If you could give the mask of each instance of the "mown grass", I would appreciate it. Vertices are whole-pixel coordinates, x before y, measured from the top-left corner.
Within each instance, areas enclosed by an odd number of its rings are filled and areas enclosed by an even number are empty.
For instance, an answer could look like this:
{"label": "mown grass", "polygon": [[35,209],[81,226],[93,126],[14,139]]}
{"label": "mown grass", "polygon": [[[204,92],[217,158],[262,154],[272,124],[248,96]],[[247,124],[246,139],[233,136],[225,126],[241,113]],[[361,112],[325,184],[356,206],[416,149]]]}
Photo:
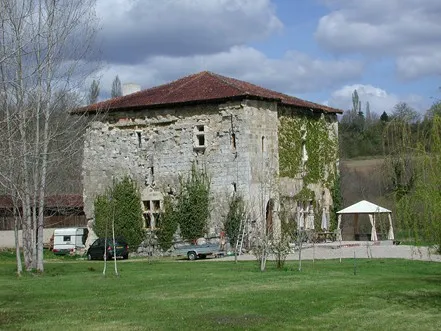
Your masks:
{"label": "mown grass", "polygon": [[237,330],[353,330],[366,329],[389,330],[441,330],[441,264],[430,262],[374,259],[357,261],[357,274],[354,275],[353,260],[334,261],[303,261],[303,272],[297,272],[297,262],[289,261],[285,269],[277,270],[270,264],[266,272],[261,273],[255,262],[225,262],[203,261],[122,261],[118,264],[121,276],[113,277],[113,265],[108,263],[108,277],[102,277],[103,261],[54,261],[45,265],[46,270],[43,275],[26,275],[17,279],[14,274],[15,266],[11,261],[0,261],[0,330]]}

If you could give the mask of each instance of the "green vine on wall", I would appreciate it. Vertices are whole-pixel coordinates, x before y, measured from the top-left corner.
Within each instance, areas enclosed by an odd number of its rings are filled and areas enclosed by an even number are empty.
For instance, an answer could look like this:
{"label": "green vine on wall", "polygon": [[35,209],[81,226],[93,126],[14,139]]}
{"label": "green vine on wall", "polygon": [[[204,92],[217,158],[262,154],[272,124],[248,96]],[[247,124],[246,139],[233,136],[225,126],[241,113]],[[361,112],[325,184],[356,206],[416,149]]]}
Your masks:
{"label": "green vine on wall", "polygon": [[306,187],[309,183],[322,183],[327,187],[332,186],[335,178],[336,171],[335,166],[337,158],[338,146],[337,138],[330,134],[331,130],[330,125],[326,120],[324,116],[310,115],[306,115],[299,117],[280,116],[279,141],[279,154],[280,176],[294,178],[298,177],[302,172],[302,155],[303,133],[306,128],[306,136],[305,145],[308,156],[305,166],[304,186]]}

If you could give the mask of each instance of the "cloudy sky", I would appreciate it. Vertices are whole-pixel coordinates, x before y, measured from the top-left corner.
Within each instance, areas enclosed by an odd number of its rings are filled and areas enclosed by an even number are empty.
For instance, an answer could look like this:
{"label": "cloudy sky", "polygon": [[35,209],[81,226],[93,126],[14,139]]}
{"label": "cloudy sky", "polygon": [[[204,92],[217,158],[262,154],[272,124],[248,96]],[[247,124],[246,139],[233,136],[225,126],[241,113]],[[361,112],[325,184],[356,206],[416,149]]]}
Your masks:
{"label": "cloudy sky", "polygon": [[144,89],[194,73],[205,70],[244,80],[272,89],[312,101],[323,103],[345,110],[351,108],[351,94],[356,88],[363,102],[370,101],[372,111],[379,113],[390,111],[397,102],[404,101],[423,112],[437,99],[441,98],[441,0],[176,0],[98,0],[97,13],[101,20],[99,36],[103,66],[97,75],[101,82],[102,95],[108,95],[113,78],[118,75],[123,83],[138,83]]}

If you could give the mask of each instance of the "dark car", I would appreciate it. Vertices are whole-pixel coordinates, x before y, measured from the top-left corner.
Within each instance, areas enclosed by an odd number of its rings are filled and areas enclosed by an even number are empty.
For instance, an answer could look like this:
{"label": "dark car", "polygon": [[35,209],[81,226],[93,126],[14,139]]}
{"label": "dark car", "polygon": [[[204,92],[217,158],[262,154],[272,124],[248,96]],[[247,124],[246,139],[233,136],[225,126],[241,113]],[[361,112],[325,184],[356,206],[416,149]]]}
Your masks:
{"label": "dark car", "polygon": [[[106,254],[106,259],[112,259],[114,255],[113,238],[107,238],[107,242],[104,238],[99,238],[90,246],[87,252],[87,256],[88,260],[97,259],[104,259],[104,254]],[[119,238],[115,239],[115,243],[116,257],[121,257],[124,259],[128,259],[129,247],[127,243],[124,239]]]}

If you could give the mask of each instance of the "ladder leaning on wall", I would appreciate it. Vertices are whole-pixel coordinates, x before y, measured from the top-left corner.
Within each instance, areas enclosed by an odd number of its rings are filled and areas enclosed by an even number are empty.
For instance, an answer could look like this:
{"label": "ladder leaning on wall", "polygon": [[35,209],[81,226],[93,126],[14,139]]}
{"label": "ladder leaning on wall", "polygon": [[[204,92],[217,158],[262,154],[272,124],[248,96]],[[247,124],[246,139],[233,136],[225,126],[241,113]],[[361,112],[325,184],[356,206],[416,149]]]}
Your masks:
{"label": "ladder leaning on wall", "polygon": [[242,252],[243,244],[246,233],[247,223],[246,219],[242,219],[240,222],[239,231],[239,233],[236,241],[235,250],[236,251],[238,256],[242,254]]}

